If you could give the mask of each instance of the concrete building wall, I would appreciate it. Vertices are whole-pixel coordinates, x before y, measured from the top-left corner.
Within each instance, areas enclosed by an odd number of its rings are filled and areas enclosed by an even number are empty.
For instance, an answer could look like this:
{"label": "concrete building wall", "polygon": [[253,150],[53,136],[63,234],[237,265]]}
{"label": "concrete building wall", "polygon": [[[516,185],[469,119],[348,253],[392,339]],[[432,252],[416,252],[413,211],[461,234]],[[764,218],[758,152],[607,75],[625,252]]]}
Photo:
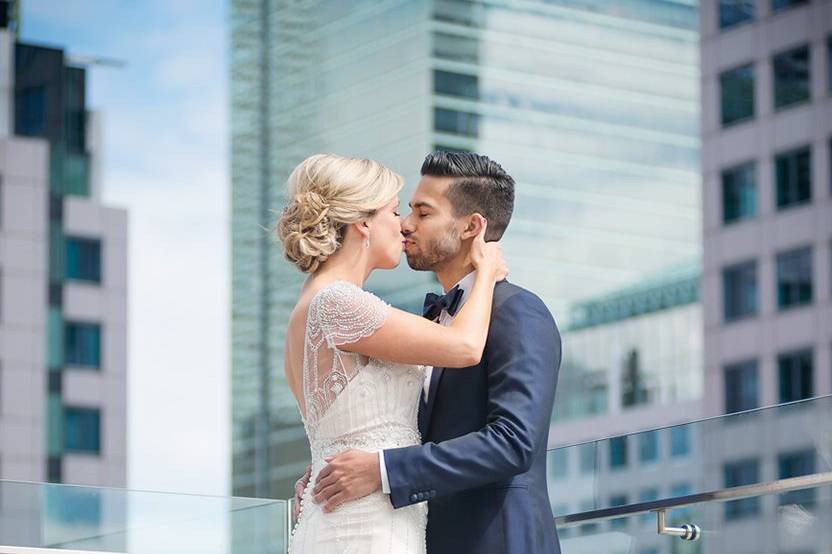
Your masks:
{"label": "concrete building wall", "polygon": [[63,370],[63,400],[65,405],[97,408],[101,410],[101,454],[97,455],[67,453],[64,457],[64,478],[65,482],[125,487],[127,479],[127,342],[127,214],[125,210],[107,207],[85,198],[66,198],[64,206],[64,233],[68,236],[94,238],[102,242],[102,283],[93,285],[80,282],[67,282],[64,287],[64,316],[66,320],[99,322],[102,328],[102,365],[98,370],[68,366]]}
{"label": "concrete building wall", "polygon": [[0,136],[0,479],[9,479],[41,481],[45,479],[46,417],[46,349],[47,259],[48,237],[46,223],[48,188],[48,144],[44,141]]}

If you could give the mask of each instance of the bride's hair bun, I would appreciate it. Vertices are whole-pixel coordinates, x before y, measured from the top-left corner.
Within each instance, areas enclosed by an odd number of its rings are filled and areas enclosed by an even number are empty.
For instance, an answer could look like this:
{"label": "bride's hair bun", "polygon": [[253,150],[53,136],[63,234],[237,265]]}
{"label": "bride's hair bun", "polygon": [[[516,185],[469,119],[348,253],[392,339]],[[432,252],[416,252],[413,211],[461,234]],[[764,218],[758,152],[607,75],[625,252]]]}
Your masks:
{"label": "bride's hair bun", "polygon": [[285,257],[305,273],[313,273],[342,245],[346,229],[349,225],[370,217],[380,208],[387,204],[397,196],[403,185],[402,177],[379,163],[371,160],[350,158],[329,154],[318,154],[309,157],[296,167],[288,179],[289,200],[277,222],[277,237],[283,243]]}

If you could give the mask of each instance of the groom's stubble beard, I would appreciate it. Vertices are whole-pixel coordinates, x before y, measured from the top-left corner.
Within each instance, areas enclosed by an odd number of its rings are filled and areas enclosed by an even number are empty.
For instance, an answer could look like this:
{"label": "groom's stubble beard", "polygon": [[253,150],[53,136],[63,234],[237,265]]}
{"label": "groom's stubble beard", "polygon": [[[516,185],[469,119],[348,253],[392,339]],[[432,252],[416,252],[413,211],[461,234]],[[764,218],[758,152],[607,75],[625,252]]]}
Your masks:
{"label": "groom's stubble beard", "polygon": [[443,234],[438,238],[432,239],[421,245],[419,254],[412,254],[406,253],[408,264],[411,269],[422,271],[436,271],[441,269],[447,262],[455,257],[459,252],[461,248],[461,242],[455,225],[452,221],[448,226]]}

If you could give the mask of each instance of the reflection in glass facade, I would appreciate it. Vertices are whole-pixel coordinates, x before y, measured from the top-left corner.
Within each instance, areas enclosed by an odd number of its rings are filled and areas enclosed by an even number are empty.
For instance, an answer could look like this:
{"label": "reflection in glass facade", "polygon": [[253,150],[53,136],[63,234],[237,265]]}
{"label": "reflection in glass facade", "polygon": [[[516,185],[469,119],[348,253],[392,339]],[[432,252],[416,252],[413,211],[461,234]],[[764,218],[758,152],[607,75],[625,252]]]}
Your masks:
{"label": "reflection in glass facade", "polygon": [[[233,214],[232,223],[233,493],[286,496],[309,458],[295,403],[283,380],[283,326],[304,277],[282,260],[280,249],[267,233],[283,201],[283,184],[291,168],[312,152],[328,151],[374,158],[402,173],[409,182],[402,199],[406,200],[415,185],[422,156],[434,149],[482,152],[500,162],[517,180],[516,214],[503,241],[513,281],[540,294],[564,329],[570,325],[573,303],[630,286],[667,265],[696,258],[700,254],[699,97],[697,4],[662,0],[619,1],[573,0],[516,3],[500,1],[281,2],[266,0],[233,0],[231,9],[232,151]],[[391,303],[416,311],[426,289],[435,287],[431,276],[403,269],[374,276],[369,285]]]}
{"label": "reflection in glass facade", "polygon": [[[700,399],[703,391],[702,315],[699,299],[699,264],[684,264],[644,280],[642,284],[574,305],[572,312],[572,326],[565,329],[563,336],[564,353],[553,415],[555,441],[559,442],[557,424],[588,417],[614,416],[654,406]],[[577,438],[583,440],[600,437],[607,432],[605,424],[599,424],[593,435]]]}

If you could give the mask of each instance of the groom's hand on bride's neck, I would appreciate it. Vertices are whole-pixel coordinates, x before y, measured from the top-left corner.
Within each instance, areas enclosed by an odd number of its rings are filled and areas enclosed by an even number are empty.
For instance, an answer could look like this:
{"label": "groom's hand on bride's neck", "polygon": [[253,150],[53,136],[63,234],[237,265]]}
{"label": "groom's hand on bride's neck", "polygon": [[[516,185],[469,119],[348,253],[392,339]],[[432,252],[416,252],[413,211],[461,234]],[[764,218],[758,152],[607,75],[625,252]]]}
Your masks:
{"label": "groom's hand on bride's neck", "polygon": [[313,499],[315,503],[321,505],[324,512],[330,512],[338,508],[341,504],[370,494],[381,489],[381,481],[378,454],[357,450],[349,450],[335,456],[324,458],[328,465],[323,468],[317,477],[315,486],[313,490]]}

